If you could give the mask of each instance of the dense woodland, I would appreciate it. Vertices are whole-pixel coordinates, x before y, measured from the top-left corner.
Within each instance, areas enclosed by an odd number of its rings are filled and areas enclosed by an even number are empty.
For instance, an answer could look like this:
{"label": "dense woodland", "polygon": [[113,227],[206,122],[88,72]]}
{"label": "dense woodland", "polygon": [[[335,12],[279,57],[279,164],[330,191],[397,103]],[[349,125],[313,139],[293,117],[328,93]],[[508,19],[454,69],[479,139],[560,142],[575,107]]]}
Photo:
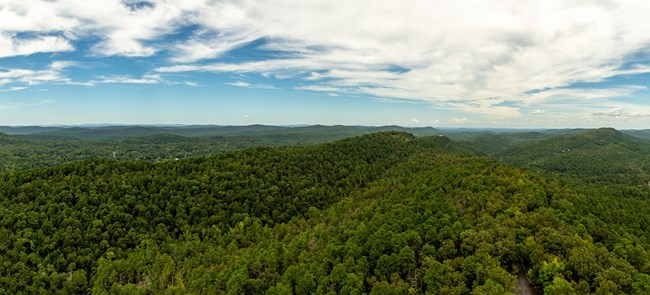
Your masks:
{"label": "dense woodland", "polygon": [[15,165],[0,175],[0,294],[8,294],[498,294],[513,294],[520,269],[543,294],[650,294],[650,190],[648,186],[650,142],[609,129],[557,133],[545,132],[461,135],[416,137],[404,132],[382,132],[313,145],[293,137],[293,143],[276,138],[275,147],[209,149],[211,144],[195,145],[196,138],[174,135],[146,135],[155,143],[145,143],[142,137],[94,140],[29,138],[17,135],[0,137],[0,151],[21,145],[41,152],[34,142],[60,141],[62,146],[78,144],[78,151],[98,149],[108,141],[141,145],[141,151],[177,140],[213,156],[183,157],[176,161],[159,161],[154,157],[114,159],[88,152],[85,160],[69,162],[67,158],[30,167],[18,164],[22,157],[8,158],[3,165]]}
{"label": "dense woodland", "polygon": [[119,160],[139,160],[159,162],[198,156],[208,156],[220,153],[254,147],[297,146],[330,142],[348,137],[383,131],[405,131],[418,135],[432,135],[438,132],[432,128],[406,128],[398,126],[369,127],[357,126],[325,126],[285,127],[258,125],[251,126],[187,126],[179,127],[131,126],[79,127],[16,127],[0,126],[0,173],[33,168],[49,167],[63,163],[97,157],[97,158]]}

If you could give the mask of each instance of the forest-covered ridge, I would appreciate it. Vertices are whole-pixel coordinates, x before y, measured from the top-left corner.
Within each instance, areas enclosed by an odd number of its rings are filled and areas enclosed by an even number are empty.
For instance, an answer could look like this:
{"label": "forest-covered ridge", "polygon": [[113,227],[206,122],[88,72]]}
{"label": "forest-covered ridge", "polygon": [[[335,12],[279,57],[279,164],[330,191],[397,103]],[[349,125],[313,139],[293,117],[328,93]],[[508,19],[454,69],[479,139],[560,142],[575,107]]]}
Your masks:
{"label": "forest-covered ridge", "polygon": [[602,128],[574,134],[556,136],[539,140],[520,143],[502,151],[492,154],[495,159],[520,167],[525,167],[565,177],[570,177],[583,183],[596,183],[617,185],[622,184],[640,187],[646,187],[650,178],[650,141],[631,136],[611,128]]}
{"label": "forest-covered ridge", "polygon": [[[647,294],[650,290],[648,199],[622,197],[600,189],[584,190],[584,186],[549,178],[467,153],[468,146],[441,136],[417,137],[404,133],[388,132],[355,137],[321,145],[247,149],[211,156],[156,163],[148,161],[119,161],[95,158],[52,167],[4,173],[0,179],[0,293],[52,293],[135,294],[162,293],[288,294],[328,293],[347,294],[506,294],[514,291],[518,267],[525,266],[531,282],[546,294]],[[602,137],[619,136],[606,130]]]}
{"label": "forest-covered ridge", "polygon": [[[360,126],[327,126],[319,125],[294,127],[255,125],[244,126],[114,126],[76,127],[0,126],[0,171],[10,171],[31,168],[46,167],[72,161],[95,157],[108,159],[160,161],[172,160],[196,156],[205,156],[252,147],[308,145],[329,142],[349,137],[384,131],[399,131],[411,133],[419,137],[441,135],[453,139],[455,148],[479,155],[485,155],[501,160],[508,160],[508,154],[526,153],[526,144],[533,146],[539,141],[556,137],[563,137],[582,134],[591,130],[579,129],[536,130],[499,129],[489,130],[467,129],[436,129],[428,127],[421,128],[393,126],[370,127]],[[623,133],[641,135],[644,130],[624,130]],[[2,136],[2,130],[9,133]],[[512,164],[522,164],[512,160]]]}
{"label": "forest-covered ridge", "polygon": [[25,137],[35,139],[60,139],[95,140],[116,139],[132,137],[140,137],[163,134],[170,134],[188,137],[207,136],[255,136],[272,134],[277,135],[291,135],[314,134],[326,135],[339,134],[353,136],[376,132],[389,131],[405,131],[419,136],[432,134],[438,130],[431,127],[403,127],[394,125],[380,126],[309,125],[305,126],[284,126],[262,125],[230,126],[208,125],[151,126],[128,125],[104,126],[80,126],[58,127],[26,126],[0,126],[0,133]]}
{"label": "forest-covered ridge", "polygon": [[67,162],[96,157],[107,159],[130,160],[163,161],[198,156],[207,156],[245,148],[258,147],[307,145],[330,142],[348,137],[383,131],[406,131],[421,136],[436,134],[436,130],[432,128],[406,128],[398,126],[367,127],[359,126],[323,126],[287,127],[256,125],[246,126],[118,126],[64,128],[60,127],[0,127],[0,131],[9,131],[15,135],[0,135],[0,172],[51,166]]}
{"label": "forest-covered ridge", "polygon": [[[355,126],[315,126],[293,127],[251,125],[250,126],[109,126],[88,128],[34,127],[11,127],[15,132],[32,132],[36,137],[20,135],[0,135],[0,171],[13,171],[32,168],[49,167],[63,163],[97,157],[102,159],[159,161],[167,161],[199,156],[206,156],[254,147],[297,146],[330,142],[360,134],[366,134],[375,131],[408,131],[422,137],[450,138],[445,143],[447,149],[492,158],[515,166],[547,173],[547,176],[558,176],[584,183],[609,183],[613,185],[623,184],[638,187],[647,185],[650,174],[650,140],[628,135],[629,131],[618,131],[610,128],[594,129],[524,130],[490,130],[414,128],[406,128],[398,126],[369,127]],[[146,130],[154,135],[136,136],[128,132],[121,137],[116,135],[125,130]],[[73,139],[62,137],[38,137],[55,132],[74,134]],[[219,131],[221,135],[199,136],[188,136],[195,133]],[[172,129],[186,135],[162,133]],[[54,128],[54,131],[42,132],[43,128]]]}

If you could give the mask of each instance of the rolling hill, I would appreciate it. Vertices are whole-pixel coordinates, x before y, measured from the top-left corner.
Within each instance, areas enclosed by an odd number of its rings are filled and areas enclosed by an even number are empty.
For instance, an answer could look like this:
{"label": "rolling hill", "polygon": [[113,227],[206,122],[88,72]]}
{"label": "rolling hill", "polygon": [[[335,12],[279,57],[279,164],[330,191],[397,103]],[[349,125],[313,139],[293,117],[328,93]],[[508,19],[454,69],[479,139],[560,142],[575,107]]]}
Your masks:
{"label": "rolling hill", "polygon": [[595,130],[588,130],[574,134],[557,136],[506,149],[494,156],[498,159],[514,165],[571,177],[582,182],[591,183],[613,183],[645,186],[650,179],[650,142],[631,136],[610,128],[603,128]]}
{"label": "rolling hill", "polygon": [[[331,143],[309,146],[246,149],[214,156],[156,163],[139,161],[87,160],[53,167],[0,174],[0,294],[37,293],[149,294],[153,293],[224,294],[511,294],[522,265],[533,284],[548,294],[647,294],[650,290],[650,221],[648,201],[591,192],[488,159],[459,153],[451,140],[440,136],[418,138],[406,133],[386,132],[350,138]],[[601,130],[582,136],[597,146],[628,139],[610,130]]]}
{"label": "rolling hill", "polygon": [[329,142],[349,137],[381,131],[412,131],[420,136],[436,134],[436,130],[432,128],[407,128],[396,126],[372,127],[350,126],[321,126],[287,127],[252,125],[248,126],[114,126],[63,128],[48,132],[17,136],[7,135],[0,137],[0,171],[8,171],[51,166],[67,162],[97,157],[105,159],[163,161],[198,156],[207,156],[239,149],[266,146],[296,146]]}
{"label": "rolling hill", "polygon": [[56,127],[38,129],[34,127],[0,127],[0,131],[5,130],[15,131],[13,133],[33,139],[60,140],[88,140],[92,141],[112,139],[120,139],[132,137],[142,137],[163,134],[169,134],[187,137],[216,136],[256,137],[261,136],[317,136],[323,138],[321,142],[382,131],[396,131],[409,132],[419,136],[438,134],[436,129],[430,127],[412,128],[407,128],[399,126],[381,126],[377,127],[361,126],[344,126],[338,125],[332,126],[316,125],[293,127],[260,125],[236,126],[191,125],[189,126],[109,126],[87,127],[68,127],[64,128]]}

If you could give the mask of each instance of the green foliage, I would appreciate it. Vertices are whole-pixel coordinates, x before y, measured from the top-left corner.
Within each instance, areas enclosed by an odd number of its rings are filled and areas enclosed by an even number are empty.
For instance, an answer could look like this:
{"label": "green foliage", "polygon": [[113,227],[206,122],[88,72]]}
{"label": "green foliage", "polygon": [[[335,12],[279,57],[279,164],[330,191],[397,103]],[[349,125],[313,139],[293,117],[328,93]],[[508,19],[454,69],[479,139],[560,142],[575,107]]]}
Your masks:
{"label": "green foliage", "polygon": [[551,283],[545,286],[544,290],[544,294],[551,295],[564,295],[575,294],[575,292],[571,284],[561,277],[555,277]]}
{"label": "green foliage", "polygon": [[546,286],[550,284],[556,284],[556,278],[562,278],[562,273],[565,269],[564,263],[560,262],[555,258],[550,262],[543,261],[539,270],[539,277],[538,281]]}
{"label": "green foliage", "polygon": [[93,158],[125,160],[164,161],[200,156],[206,156],[254,147],[291,146],[300,146],[330,142],[344,138],[382,131],[408,131],[419,136],[426,136],[438,133],[436,129],[428,127],[418,128],[407,128],[396,126],[368,127],[360,126],[322,126],[288,127],[257,125],[245,126],[202,126],[115,126],[95,127],[10,127],[0,126],[0,131],[18,136],[11,136],[0,133],[0,173],[33,168],[48,167],[68,162]]}
{"label": "green foliage", "polygon": [[[618,190],[624,188],[628,191],[641,188],[646,188],[650,177],[650,144],[647,140],[639,139],[610,128],[595,129],[568,135],[557,136],[530,142],[503,150],[495,154],[495,158],[515,165],[538,170],[557,175],[568,176],[582,183],[616,185]],[[650,194],[645,192],[646,197]]]}
{"label": "green foliage", "polygon": [[515,290],[515,265],[525,265],[530,279],[548,294],[646,294],[650,288],[648,201],[637,198],[620,198],[598,188],[553,180],[483,158],[459,154],[447,138],[417,138],[405,133],[385,132],[314,146],[246,149],[215,156],[157,163],[141,161],[88,160],[47,168],[0,174],[0,293],[121,294],[511,294]]}

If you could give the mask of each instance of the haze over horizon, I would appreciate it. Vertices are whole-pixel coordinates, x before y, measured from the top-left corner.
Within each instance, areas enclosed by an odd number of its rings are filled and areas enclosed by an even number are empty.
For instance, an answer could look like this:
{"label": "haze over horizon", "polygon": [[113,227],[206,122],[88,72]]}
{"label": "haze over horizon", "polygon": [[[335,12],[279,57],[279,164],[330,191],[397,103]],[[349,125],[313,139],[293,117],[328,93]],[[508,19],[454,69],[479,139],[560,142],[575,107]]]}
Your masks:
{"label": "haze over horizon", "polygon": [[[95,129],[102,128],[115,129],[113,128],[144,127],[180,128],[193,127],[199,128],[206,127],[244,127],[261,126],[287,128],[331,127],[348,127],[371,128],[392,127],[408,129],[425,129],[432,128],[433,130],[450,131],[459,130],[457,131],[467,130],[467,132],[496,131],[500,130],[517,132],[518,131],[533,131],[574,130],[584,130],[613,129],[619,131],[632,131],[636,130],[641,131],[650,130],[650,128],[617,128],[608,126],[588,127],[559,127],[555,128],[539,127],[496,127],[446,126],[402,124],[364,125],[360,124],[356,125],[328,124],[302,124],[298,123],[294,124],[260,124],[256,123],[248,124],[186,124],[164,123],[153,124],[141,123],[126,124],[114,123],[90,123],[88,124],[36,124],[14,125],[0,125],[4,129],[9,130],[15,128],[19,130],[23,128],[38,127],[53,128],[53,130],[72,128]],[[6,132],[0,129],[1,134]],[[40,131],[33,131],[37,133]]]}
{"label": "haze over horizon", "polygon": [[650,1],[477,1],[349,1],[338,3],[298,0],[264,1],[252,0],[230,1],[187,0],[137,1],[76,1],[0,0],[0,125],[165,124],[266,125],[317,124],[505,128],[594,128],[608,126],[620,129],[642,129],[650,127],[650,32]]}

